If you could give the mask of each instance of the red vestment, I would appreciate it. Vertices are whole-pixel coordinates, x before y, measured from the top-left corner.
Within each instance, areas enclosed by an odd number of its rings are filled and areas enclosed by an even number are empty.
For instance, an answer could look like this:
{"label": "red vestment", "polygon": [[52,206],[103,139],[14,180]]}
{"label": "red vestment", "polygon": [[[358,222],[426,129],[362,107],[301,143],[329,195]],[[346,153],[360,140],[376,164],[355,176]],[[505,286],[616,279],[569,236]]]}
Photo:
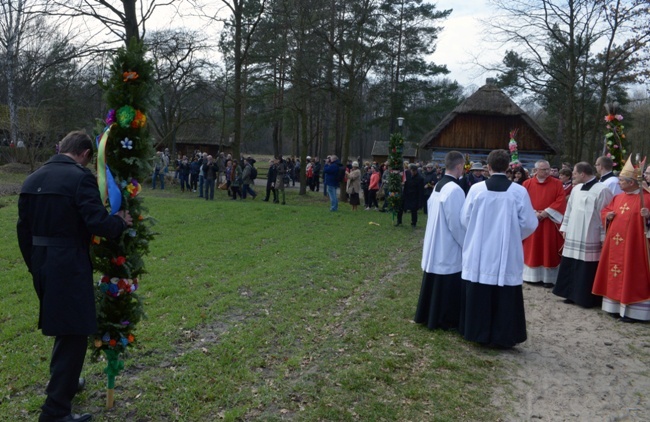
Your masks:
{"label": "red vestment", "polygon": [[[602,210],[601,215],[604,227],[608,223],[606,235],[593,287],[593,294],[603,296],[626,305],[650,300],[650,268],[648,262],[648,240],[645,235],[644,226],[644,220],[640,214],[640,195],[622,193],[614,197],[609,205]],[[650,194],[644,192],[645,207],[650,207]],[[609,223],[606,219],[606,215],[610,212],[616,212],[615,217]]]}
{"label": "red vestment", "polygon": [[[560,223],[555,223],[549,217],[539,221],[539,225],[533,234],[523,241],[524,251],[524,262],[526,266],[533,268],[539,267],[554,268],[559,266],[561,259],[560,253],[564,240],[558,229]],[[563,215],[566,209],[566,198],[562,182],[553,177],[548,177],[542,184],[535,176],[523,183],[529,194],[533,208],[537,211],[543,211],[548,208],[552,209]]]}

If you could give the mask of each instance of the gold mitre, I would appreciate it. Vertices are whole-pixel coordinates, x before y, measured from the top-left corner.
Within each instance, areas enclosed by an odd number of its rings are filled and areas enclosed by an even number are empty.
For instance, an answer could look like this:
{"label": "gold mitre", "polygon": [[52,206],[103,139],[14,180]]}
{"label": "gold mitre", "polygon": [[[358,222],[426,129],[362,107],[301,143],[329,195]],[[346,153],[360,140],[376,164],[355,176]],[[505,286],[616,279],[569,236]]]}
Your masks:
{"label": "gold mitre", "polygon": [[631,160],[631,153],[619,174],[619,178],[620,177],[630,178],[636,180],[641,176],[642,169],[634,167]]}

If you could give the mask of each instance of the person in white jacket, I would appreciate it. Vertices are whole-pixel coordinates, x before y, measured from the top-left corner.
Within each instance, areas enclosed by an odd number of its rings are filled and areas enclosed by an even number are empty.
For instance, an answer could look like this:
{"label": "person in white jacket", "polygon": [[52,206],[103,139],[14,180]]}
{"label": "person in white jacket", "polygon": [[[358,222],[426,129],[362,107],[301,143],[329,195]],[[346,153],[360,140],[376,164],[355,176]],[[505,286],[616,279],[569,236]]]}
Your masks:
{"label": "person in white jacket", "polygon": [[465,311],[458,329],[467,340],[498,348],[510,348],[527,339],[522,287],[524,260],[522,241],[533,233],[538,225],[538,220],[525,187],[509,181],[505,174],[511,158],[506,150],[494,150],[488,156],[489,179],[471,186],[461,212],[461,223],[466,229],[462,257],[462,276],[465,286]]}
{"label": "person in white jacket", "polygon": [[446,173],[436,184],[427,202],[428,214],[421,264],[424,274],[414,322],[426,325],[430,329],[457,329],[463,304],[461,275],[463,242],[465,235],[465,229],[460,222],[460,213],[466,196],[459,184],[459,179],[462,175],[465,161],[464,155],[457,151],[451,151],[445,156]]}

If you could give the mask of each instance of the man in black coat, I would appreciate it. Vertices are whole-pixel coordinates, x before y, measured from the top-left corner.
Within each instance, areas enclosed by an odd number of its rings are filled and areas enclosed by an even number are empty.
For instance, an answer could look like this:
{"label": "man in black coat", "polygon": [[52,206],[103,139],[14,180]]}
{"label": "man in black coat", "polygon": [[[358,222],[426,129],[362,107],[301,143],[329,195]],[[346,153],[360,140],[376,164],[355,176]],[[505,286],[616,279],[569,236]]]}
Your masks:
{"label": "man in black coat", "polygon": [[419,208],[421,208],[424,201],[424,180],[420,175],[416,164],[409,164],[409,173],[407,173],[405,183],[404,181],[402,192],[402,204],[401,208],[398,212],[396,225],[398,226],[402,224],[403,211],[411,211],[411,226],[415,229],[418,219],[417,212]]}
{"label": "man in black coat", "polygon": [[101,200],[96,179],[86,167],[93,157],[93,142],[85,132],[71,132],[60,143],[60,151],[24,181],[19,199],[17,232],[20,249],[33,281],[40,305],[38,326],[44,335],[55,337],[50,366],[50,381],[46,390],[47,396],[39,421],[86,421],[91,419],[91,414],[75,415],[71,413],[71,402],[77,390],[87,346],[87,336],[97,333],[97,327],[92,264],[89,253],[91,235],[116,238],[133,223],[128,211],[121,211],[112,216],[108,214]]}
{"label": "man in black coat", "polygon": [[278,202],[277,193],[275,186],[276,181],[278,173],[277,164],[276,166],[275,161],[276,160],[272,159],[268,162],[270,166],[267,174],[266,195],[263,201],[268,202],[272,191],[273,195],[274,201],[276,203]]}

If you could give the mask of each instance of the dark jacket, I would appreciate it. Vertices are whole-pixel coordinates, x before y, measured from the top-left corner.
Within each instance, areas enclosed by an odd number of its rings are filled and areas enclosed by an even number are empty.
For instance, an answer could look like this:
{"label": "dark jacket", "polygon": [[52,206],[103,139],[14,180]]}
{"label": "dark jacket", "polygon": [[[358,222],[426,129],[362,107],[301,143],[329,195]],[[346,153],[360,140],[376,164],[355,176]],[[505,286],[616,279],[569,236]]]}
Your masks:
{"label": "dark jacket", "polygon": [[474,176],[472,171],[462,177],[459,183],[461,187],[464,191],[466,195],[473,184],[481,182],[486,180],[482,175],[478,177]]}
{"label": "dark jacket", "polygon": [[425,171],[422,176],[423,178],[423,182],[425,186],[428,184],[430,186],[425,188],[425,198],[427,198],[431,195],[433,191],[433,187],[434,187],[438,180],[436,171],[435,170],[430,172]]}
{"label": "dark jacket", "polygon": [[[339,160],[325,165],[324,170],[324,185],[329,186],[339,187],[339,171],[342,166]],[[343,167],[343,171],[345,170]]]}
{"label": "dark jacket", "polygon": [[268,188],[272,187],[270,186],[276,183],[276,180],[278,173],[276,164],[272,164],[269,168],[267,175],[267,188]]}
{"label": "dark jacket", "polygon": [[181,162],[181,163],[178,167],[179,174],[186,177],[189,176],[190,172],[190,163],[186,162],[185,163]]}
{"label": "dark jacket", "polygon": [[212,161],[214,162],[208,164],[207,161],[202,167],[203,172],[205,180],[215,180],[218,171],[217,167],[216,162]]}
{"label": "dark jacket", "polygon": [[417,210],[423,206],[424,202],[424,184],[423,179],[418,173],[415,176],[407,177],[405,182],[404,182],[402,194],[402,207],[404,211]]}
{"label": "dark jacket", "polygon": [[67,156],[60,154],[53,157],[25,180],[19,198],[17,231],[20,250],[33,279],[33,284],[40,301],[39,327],[46,336],[95,334],[97,330],[92,262],[88,253],[92,234],[109,238],[117,238],[127,226],[123,219],[118,216],[110,216],[101,201],[95,176],[88,170]]}
{"label": "dark jacket", "polygon": [[192,161],[190,164],[190,173],[193,175],[199,175],[201,166],[201,163],[198,161]]}

